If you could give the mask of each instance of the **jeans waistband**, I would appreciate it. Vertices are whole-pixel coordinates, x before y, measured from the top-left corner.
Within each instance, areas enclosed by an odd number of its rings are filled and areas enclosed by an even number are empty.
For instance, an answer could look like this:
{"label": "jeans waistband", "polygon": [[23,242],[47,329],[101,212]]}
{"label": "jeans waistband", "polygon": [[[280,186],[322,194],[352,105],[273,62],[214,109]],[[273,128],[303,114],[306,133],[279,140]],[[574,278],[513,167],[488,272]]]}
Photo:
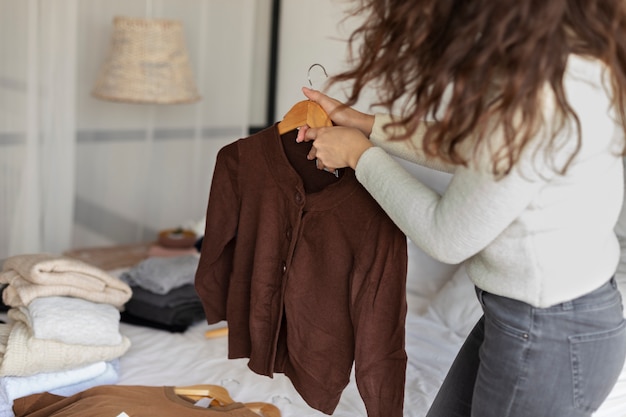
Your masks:
{"label": "jeans waistband", "polygon": [[[583,310],[587,309],[602,308],[617,303],[621,303],[621,295],[617,287],[615,277],[611,277],[607,282],[600,287],[592,291],[577,298],[570,300],[544,308],[537,308],[518,300],[509,299],[509,306],[513,308],[522,310],[527,309],[533,309],[537,312],[542,313],[546,313],[564,311],[569,311],[581,309]],[[482,294],[490,294],[487,292],[477,288],[476,291],[480,302],[482,303]]]}

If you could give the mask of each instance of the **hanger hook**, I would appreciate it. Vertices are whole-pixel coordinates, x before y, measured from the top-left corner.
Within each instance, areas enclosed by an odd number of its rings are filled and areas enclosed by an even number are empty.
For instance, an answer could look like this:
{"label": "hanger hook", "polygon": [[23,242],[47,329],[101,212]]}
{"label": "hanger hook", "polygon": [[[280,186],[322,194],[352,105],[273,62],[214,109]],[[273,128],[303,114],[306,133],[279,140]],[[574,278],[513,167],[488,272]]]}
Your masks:
{"label": "hanger hook", "polygon": [[307,74],[307,76],[310,86],[313,87],[313,84],[310,77],[311,71],[314,67],[319,66],[322,70],[327,79],[328,77],[328,75],[324,66],[318,63],[313,63],[309,68]]}

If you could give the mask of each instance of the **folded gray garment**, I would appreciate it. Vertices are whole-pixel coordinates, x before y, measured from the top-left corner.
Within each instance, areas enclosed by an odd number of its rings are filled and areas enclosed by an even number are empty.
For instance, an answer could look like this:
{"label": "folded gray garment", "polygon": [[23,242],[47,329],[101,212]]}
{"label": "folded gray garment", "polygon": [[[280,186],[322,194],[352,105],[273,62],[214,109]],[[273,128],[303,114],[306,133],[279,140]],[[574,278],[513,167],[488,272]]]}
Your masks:
{"label": "folded gray garment", "polygon": [[199,256],[194,254],[192,255],[170,257],[152,257],[142,261],[134,267],[121,274],[120,279],[131,286],[140,287],[156,294],[166,294],[172,290],[181,286],[194,283],[195,275],[199,260]]}
{"label": "folded gray garment", "polygon": [[133,302],[140,302],[146,305],[152,306],[156,309],[163,308],[175,308],[182,305],[187,305],[193,303],[201,304],[201,301],[195,290],[194,284],[185,284],[183,286],[173,289],[166,294],[157,294],[139,287],[131,287],[133,294],[130,301],[126,303],[126,307]]}
{"label": "folded gray garment", "polygon": [[[169,305],[163,306],[158,306],[144,300],[132,299],[125,305],[125,310],[122,314],[122,321],[130,322],[129,318],[142,319],[145,325],[149,325],[148,321],[154,325],[160,324],[162,329],[168,326],[181,326],[185,328],[205,318],[203,307],[199,299],[184,302],[180,300]],[[164,295],[160,297],[169,297],[169,295]]]}
{"label": "folded gray garment", "polygon": [[201,301],[193,285],[184,285],[163,295],[155,294],[140,287],[133,287],[133,296],[127,303],[121,317],[122,322],[176,332],[183,332],[191,325],[205,319],[204,312]]}

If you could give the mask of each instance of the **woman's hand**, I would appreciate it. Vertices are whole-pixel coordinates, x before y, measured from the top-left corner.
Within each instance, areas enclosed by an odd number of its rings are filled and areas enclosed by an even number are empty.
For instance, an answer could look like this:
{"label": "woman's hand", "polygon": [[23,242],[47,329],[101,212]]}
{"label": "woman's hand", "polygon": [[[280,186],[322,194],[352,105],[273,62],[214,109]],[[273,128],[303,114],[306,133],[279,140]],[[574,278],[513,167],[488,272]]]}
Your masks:
{"label": "woman's hand", "polygon": [[303,87],[302,91],[307,98],[319,104],[330,117],[335,127],[312,128],[305,126],[300,127],[296,140],[298,142],[315,141],[307,157],[310,161],[317,159],[316,168],[331,171],[348,166],[355,169],[359,158],[365,150],[372,146],[368,138],[371,132],[375,116],[360,112],[318,91]]}
{"label": "woman's hand", "polygon": [[339,126],[316,128],[311,128],[305,126],[300,129],[297,141],[302,142],[314,141],[307,158],[311,160],[317,159],[316,163],[317,169],[325,169],[331,172],[338,168],[349,167],[355,169],[358,161],[361,156],[369,147],[373,146],[365,135],[358,129],[349,127]]}
{"label": "woman's hand", "polygon": [[319,91],[303,87],[302,90],[305,96],[310,100],[320,105],[329,116],[335,125],[349,127],[359,129],[367,138],[370,135],[374,121],[374,116],[369,114],[363,113],[345,105],[339,101],[324,94]]}

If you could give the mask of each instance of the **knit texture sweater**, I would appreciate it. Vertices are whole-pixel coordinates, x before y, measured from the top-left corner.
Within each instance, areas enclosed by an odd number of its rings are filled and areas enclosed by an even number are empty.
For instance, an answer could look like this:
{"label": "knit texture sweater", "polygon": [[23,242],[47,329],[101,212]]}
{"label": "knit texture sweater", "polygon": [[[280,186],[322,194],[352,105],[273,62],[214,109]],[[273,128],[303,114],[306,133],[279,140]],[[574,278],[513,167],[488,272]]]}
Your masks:
{"label": "knit texture sweater", "polygon": [[[405,233],[428,254],[445,263],[466,263],[468,274],[476,286],[488,292],[516,299],[538,307],[546,307],[578,297],[599,287],[611,277],[616,269],[620,254],[619,244],[613,230],[623,201],[623,164],[619,153],[624,142],[623,133],[611,108],[608,82],[602,63],[571,55],[564,79],[565,94],[580,120],[582,147],[564,175],[555,172],[571,154],[576,144],[577,131],[572,121],[559,135],[561,146],[552,158],[545,157],[546,135],[540,132],[527,147],[515,169],[499,180],[491,173],[486,154],[467,166],[452,167],[427,157],[422,150],[423,126],[407,141],[389,141],[391,132],[383,128],[391,116],[377,115],[370,138],[375,145],[362,155],[356,167],[357,178]],[[453,173],[451,181],[443,195],[437,194],[407,172],[390,155]],[[543,103],[546,120],[553,120],[554,99],[546,92]],[[496,145],[502,136],[498,129],[493,129],[490,139]]]}
{"label": "knit texture sweater", "polygon": [[196,279],[196,286],[209,323],[228,320],[229,358],[249,358],[249,367],[257,373],[270,376],[275,372],[284,373],[309,405],[328,414],[333,412],[350,377],[353,366],[358,387],[369,417],[402,417],[407,354],[404,349],[406,298],[407,241],[405,236],[359,183],[351,169],[344,169],[339,178],[318,169],[306,157],[311,143],[295,143],[295,131],[280,137],[275,125],[258,133],[225,146],[218,152],[206,214],[206,227]]}

